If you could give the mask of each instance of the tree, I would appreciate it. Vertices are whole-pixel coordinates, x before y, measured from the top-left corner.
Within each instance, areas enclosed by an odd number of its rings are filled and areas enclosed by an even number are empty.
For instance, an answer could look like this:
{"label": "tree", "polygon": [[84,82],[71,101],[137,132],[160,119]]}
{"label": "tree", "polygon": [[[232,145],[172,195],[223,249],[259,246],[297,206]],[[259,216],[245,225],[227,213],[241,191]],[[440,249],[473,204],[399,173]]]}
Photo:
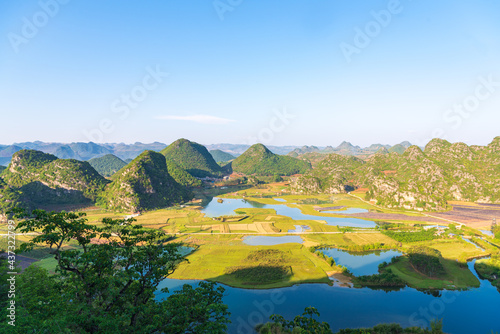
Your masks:
{"label": "tree", "polygon": [[[197,288],[186,286],[163,301],[155,300],[155,292],[160,282],[174,271],[179,263],[185,260],[178,250],[181,244],[169,242],[173,239],[160,230],[151,230],[133,224],[133,219],[103,219],[101,227],[88,224],[84,213],[48,212],[35,209],[30,216],[16,209],[17,217],[26,219],[18,223],[18,229],[22,234],[41,230],[41,234],[21,246],[21,251],[29,251],[36,245],[46,245],[51,248],[57,263],[56,275],[51,276],[39,268],[27,270],[21,277],[22,293],[16,297],[16,304],[23,307],[20,314],[26,314],[26,320],[15,328],[20,332],[32,332],[45,329],[46,323],[50,324],[48,333],[57,332],[56,326],[72,332],[86,333],[197,333],[209,328],[211,333],[223,333],[227,327],[228,317],[227,306],[222,304],[223,288],[211,283],[202,282]],[[64,249],[65,244],[76,241],[79,249]],[[59,314],[51,319],[47,319],[55,310]],[[47,286],[45,293],[42,286]]]}
{"label": "tree", "polygon": [[316,334],[331,334],[333,333],[328,323],[324,322],[319,322],[313,317],[315,316],[319,317],[319,313],[315,307],[306,307],[303,314],[295,317],[292,321],[288,321],[280,315],[273,315],[269,318],[272,322],[257,327],[256,329],[260,334],[269,333],[279,333]]}

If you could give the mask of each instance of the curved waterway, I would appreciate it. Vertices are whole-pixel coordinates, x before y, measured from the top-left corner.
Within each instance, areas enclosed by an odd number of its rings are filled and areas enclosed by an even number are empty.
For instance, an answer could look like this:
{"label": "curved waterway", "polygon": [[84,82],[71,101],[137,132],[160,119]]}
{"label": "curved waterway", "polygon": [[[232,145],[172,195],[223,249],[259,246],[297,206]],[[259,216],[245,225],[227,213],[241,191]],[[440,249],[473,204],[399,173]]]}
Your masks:
{"label": "curved waterway", "polygon": [[[228,305],[232,322],[229,326],[228,333],[254,333],[253,328],[256,324],[267,321],[271,314],[278,313],[291,320],[295,316],[303,313],[305,307],[315,306],[321,314],[320,320],[328,322],[334,331],[344,328],[371,327],[379,323],[399,323],[404,327],[417,325],[427,326],[432,318],[443,318],[444,332],[455,334],[489,333],[500,330],[500,323],[497,318],[500,307],[500,293],[486,280],[480,280],[481,287],[465,291],[441,291],[438,296],[421,292],[409,287],[396,291],[373,290],[368,288],[357,289],[332,286],[325,284],[302,284],[287,288],[258,290],[242,289],[225,286],[224,303]],[[185,281],[181,280],[165,279],[158,288],[169,287],[170,292],[177,290],[184,284],[197,284],[194,280]],[[474,267],[474,260],[468,263],[470,270],[477,276]],[[166,294],[158,293],[156,298],[165,298]]]}
{"label": "curved waterway", "polygon": [[[356,218],[345,217],[334,217],[303,214],[299,208],[293,208],[283,204],[266,204],[240,199],[222,199],[222,203],[217,202],[218,198],[213,198],[209,203],[205,205],[201,211],[205,213],[207,217],[216,217],[230,215],[234,215],[236,210],[240,208],[253,208],[274,209],[277,215],[287,216],[295,220],[323,220],[329,225],[368,228],[376,226],[375,222]],[[341,214],[340,210],[337,214]]]}

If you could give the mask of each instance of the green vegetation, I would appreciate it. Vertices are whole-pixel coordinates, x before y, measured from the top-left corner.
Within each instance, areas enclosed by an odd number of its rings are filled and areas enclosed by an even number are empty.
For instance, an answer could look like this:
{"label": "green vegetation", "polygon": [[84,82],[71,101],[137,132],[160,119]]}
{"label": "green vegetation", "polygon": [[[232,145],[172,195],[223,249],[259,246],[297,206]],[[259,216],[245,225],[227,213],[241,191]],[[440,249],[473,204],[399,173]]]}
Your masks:
{"label": "green vegetation", "polygon": [[437,250],[429,247],[421,246],[412,246],[408,251],[408,258],[410,263],[415,269],[424,274],[430,277],[437,277],[445,272],[444,268],[440,261],[441,253]]}
{"label": "green vegetation", "polygon": [[354,278],[353,281],[355,285],[371,287],[405,287],[407,283],[398,276],[393,273],[391,269],[383,269],[379,274],[367,275],[359,276]]}
{"label": "green vegetation", "polygon": [[186,187],[201,187],[203,182],[190,174],[176,163],[170,159],[166,159],[166,161],[168,172],[173,178],[176,182]]}
{"label": "green vegetation", "polygon": [[215,150],[210,150],[209,152],[212,156],[215,161],[219,163],[222,162],[226,162],[234,159],[236,158],[232,155],[223,151],[217,149]]}
{"label": "green vegetation", "polygon": [[[256,326],[256,331],[260,334],[334,334],[327,322],[320,322],[314,318],[321,315],[315,307],[307,307],[302,315],[298,315],[291,321],[287,321],[283,316],[274,314],[270,318],[271,322]],[[429,329],[417,327],[402,328],[399,324],[379,324],[372,328],[342,329],[335,334],[444,334],[442,329],[443,325],[441,320],[431,320]]]}
{"label": "green vegetation", "polygon": [[165,207],[176,203],[180,203],[191,199],[192,195],[188,190],[179,184],[169,175],[165,157],[159,153],[151,151],[146,151],[141,154],[118,173],[114,178],[113,182],[107,186],[105,191],[98,200],[98,204],[103,207],[114,210],[134,212],[155,209]]}
{"label": "green vegetation", "polygon": [[103,156],[90,159],[88,162],[98,173],[105,177],[110,177],[124,167],[127,164],[123,160],[111,154],[108,154]]}
{"label": "green vegetation", "polygon": [[271,176],[276,175],[290,175],[298,173],[303,173],[311,168],[309,162],[288,156],[283,156],[277,155],[268,150],[263,144],[255,144],[248,149],[241,155],[231,162],[231,166],[233,171],[249,175],[255,174],[260,175],[267,175]]}
{"label": "green vegetation", "polygon": [[488,259],[477,260],[475,264],[475,268],[481,278],[488,279],[500,292],[500,255],[497,254]]}
{"label": "green vegetation", "polygon": [[208,151],[203,145],[184,139],[179,139],[171,144],[160,152],[162,154],[168,159],[173,161],[193,176],[197,177],[218,176],[222,175],[223,171],[221,167],[216,162]]}
{"label": "green vegetation", "polygon": [[406,232],[387,231],[383,231],[382,233],[395,240],[399,242],[411,242],[428,241],[436,239],[435,233],[435,229],[423,230],[418,231]]}
{"label": "green vegetation", "polygon": [[[18,223],[19,232],[24,233],[36,230],[43,232],[21,246],[23,251],[28,251],[36,245],[50,246],[57,261],[57,273],[51,277],[43,268],[31,266],[22,274],[17,277],[15,298],[16,314],[15,327],[9,325],[5,320],[0,323],[0,332],[5,333],[169,333],[224,333],[229,322],[227,306],[222,303],[224,289],[212,283],[202,282],[195,288],[187,285],[160,302],[155,299],[155,292],[160,282],[174,271],[183,258],[179,251],[180,244],[169,242],[171,238],[161,231],[145,229],[126,220],[104,219],[100,228],[87,224],[83,213],[49,213],[37,209],[29,216],[21,215],[17,217],[27,219]],[[79,245],[79,250],[64,250],[60,247],[69,240],[76,240]],[[2,318],[6,319],[7,309],[3,306],[0,311]],[[93,238],[98,238],[101,243],[91,243]]]}
{"label": "green vegetation", "polygon": [[37,151],[29,150],[21,150],[14,154],[10,167],[2,173],[3,179],[9,186],[17,188],[28,198],[25,199],[38,205],[50,204],[73,203],[78,203],[94,201],[103,190],[105,186],[109,181],[96,172],[89,163],[71,159],[57,159],[55,156]]}
{"label": "green vegetation", "polygon": [[316,168],[294,181],[292,188],[295,192],[314,193],[330,193],[347,192],[357,188],[367,188],[365,200],[376,200],[378,205],[393,208],[402,208],[427,211],[449,209],[447,202],[453,200],[476,201],[480,200],[492,203],[500,203],[500,186],[495,180],[499,171],[498,166],[500,137],[496,137],[488,146],[468,146],[463,143],[452,143],[439,139],[434,139],[427,144],[424,151],[415,145],[406,149],[403,154],[399,154],[402,148],[395,149],[389,154],[375,154],[365,161],[333,154],[317,164]]}

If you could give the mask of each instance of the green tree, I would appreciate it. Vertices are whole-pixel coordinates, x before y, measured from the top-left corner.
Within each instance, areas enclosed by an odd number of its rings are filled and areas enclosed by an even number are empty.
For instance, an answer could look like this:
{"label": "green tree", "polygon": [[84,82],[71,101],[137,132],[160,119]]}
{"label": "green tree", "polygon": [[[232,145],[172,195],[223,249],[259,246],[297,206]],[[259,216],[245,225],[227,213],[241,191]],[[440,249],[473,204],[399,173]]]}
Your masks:
{"label": "green tree", "polygon": [[[84,213],[49,212],[35,209],[29,217],[17,209],[17,218],[25,218],[18,225],[19,233],[38,231],[42,233],[20,247],[22,251],[29,251],[36,245],[48,245],[58,263],[55,276],[50,276],[42,269],[32,268],[21,275],[19,289],[23,292],[15,297],[20,313],[25,317],[15,329],[20,333],[40,332],[45,333],[58,333],[66,331],[73,333],[195,333],[201,332],[224,333],[229,322],[227,308],[222,302],[223,288],[211,283],[202,283],[196,288],[186,286],[163,301],[157,301],[154,294],[160,282],[172,273],[184,258],[178,251],[180,244],[170,242],[171,238],[162,231],[146,229],[139,225],[133,225],[133,220],[103,218],[102,227],[88,224]],[[76,249],[63,249],[63,245],[71,241],[77,241],[80,247]]]}

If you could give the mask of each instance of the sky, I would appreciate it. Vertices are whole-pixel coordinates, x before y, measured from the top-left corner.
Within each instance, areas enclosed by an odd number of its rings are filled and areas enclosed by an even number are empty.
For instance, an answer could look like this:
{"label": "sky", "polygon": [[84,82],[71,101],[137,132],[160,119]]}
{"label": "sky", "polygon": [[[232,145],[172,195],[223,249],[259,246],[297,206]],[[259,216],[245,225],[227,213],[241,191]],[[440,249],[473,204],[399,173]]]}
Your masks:
{"label": "sky", "polygon": [[27,0],[0,2],[0,144],[38,140],[50,142],[171,142],[179,138],[185,138],[204,144],[224,143],[243,144],[336,146],[344,140],[363,147],[374,143],[395,144],[405,140],[421,146],[435,137],[485,146],[500,132],[500,2],[493,0],[461,1],[403,0],[369,1],[291,0],[137,1]]}

